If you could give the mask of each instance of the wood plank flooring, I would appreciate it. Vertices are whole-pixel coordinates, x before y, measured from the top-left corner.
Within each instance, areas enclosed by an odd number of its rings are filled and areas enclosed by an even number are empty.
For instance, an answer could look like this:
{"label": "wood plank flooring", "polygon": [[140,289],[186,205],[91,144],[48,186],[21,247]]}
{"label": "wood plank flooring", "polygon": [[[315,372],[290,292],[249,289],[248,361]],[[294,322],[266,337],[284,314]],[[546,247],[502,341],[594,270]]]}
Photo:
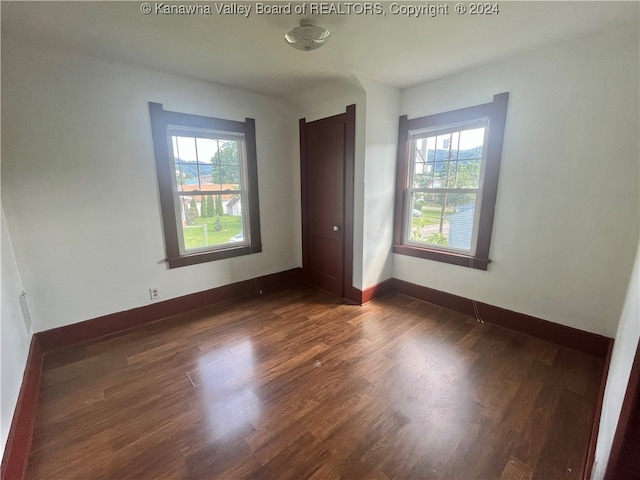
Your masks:
{"label": "wood plank flooring", "polygon": [[314,289],[303,287],[285,292],[221,304],[168,319],[119,335],[45,355],[39,405],[27,478],[36,479],[490,479],[580,479],[603,365],[600,359],[495,326],[479,323],[473,318],[395,293],[362,307],[340,304],[336,299]]}

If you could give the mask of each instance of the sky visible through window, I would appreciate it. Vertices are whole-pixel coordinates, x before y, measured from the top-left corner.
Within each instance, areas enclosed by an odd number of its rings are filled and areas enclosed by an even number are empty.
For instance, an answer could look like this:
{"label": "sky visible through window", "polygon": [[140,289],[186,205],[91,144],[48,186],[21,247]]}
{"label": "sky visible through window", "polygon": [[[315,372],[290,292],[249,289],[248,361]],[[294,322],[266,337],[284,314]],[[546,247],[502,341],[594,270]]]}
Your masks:
{"label": "sky visible through window", "polygon": [[195,138],[195,143],[193,137],[187,137],[173,136],[174,148],[174,153],[178,157],[180,161],[191,162],[199,161],[203,163],[210,163],[212,158],[216,153],[219,147],[216,140],[205,138]]}

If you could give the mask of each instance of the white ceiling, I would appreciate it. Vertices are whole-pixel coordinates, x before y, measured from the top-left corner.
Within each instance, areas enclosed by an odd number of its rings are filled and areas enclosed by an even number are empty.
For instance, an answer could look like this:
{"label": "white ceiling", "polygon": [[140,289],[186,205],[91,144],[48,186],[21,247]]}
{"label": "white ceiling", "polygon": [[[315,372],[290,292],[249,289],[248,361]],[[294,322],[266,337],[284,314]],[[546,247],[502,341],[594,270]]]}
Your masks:
{"label": "white ceiling", "polygon": [[[101,2],[1,2],[2,38],[29,44],[53,46],[90,55],[211,81],[271,95],[285,97],[300,91],[317,82],[360,74],[390,85],[403,88],[534,49],[630,22],[639,23],[639,2],[580,1],[562,2],[535,2],[501,1],[499,15],[483,16],[459,15],[453,11],[454,3],[450,3],[449,15],[414,18],[391,14],[389,1],[382,2],[385,15],[256,15],[254,2],[235,2],[244,5],[252,5],[254,10],[249,17],[216,14],[216,3],[191,0],[185,4],[211,5],[212,15],[172,16],[140,13],[141,1]],[[296,51],[285,44],[283,35],[306,16],[332,31],[332,39],[319,50],[308,52]]]}

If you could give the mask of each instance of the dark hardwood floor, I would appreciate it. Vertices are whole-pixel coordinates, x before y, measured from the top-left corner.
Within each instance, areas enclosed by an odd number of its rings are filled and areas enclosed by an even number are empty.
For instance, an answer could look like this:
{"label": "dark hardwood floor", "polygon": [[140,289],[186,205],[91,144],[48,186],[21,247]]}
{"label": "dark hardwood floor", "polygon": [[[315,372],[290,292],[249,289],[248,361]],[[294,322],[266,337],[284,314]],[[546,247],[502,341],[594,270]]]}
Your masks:
{"label": "dark hardwood floor", "polygon": [[362,307],[345,305],[317,290],[304,288],[218,305],[157,322],[120,335],[46,354],[36,424],[27,477],[31,479],[345,479],[580,479],[603,365],[603,360],[495,326],[479,323],[473,318],[395,293]]}

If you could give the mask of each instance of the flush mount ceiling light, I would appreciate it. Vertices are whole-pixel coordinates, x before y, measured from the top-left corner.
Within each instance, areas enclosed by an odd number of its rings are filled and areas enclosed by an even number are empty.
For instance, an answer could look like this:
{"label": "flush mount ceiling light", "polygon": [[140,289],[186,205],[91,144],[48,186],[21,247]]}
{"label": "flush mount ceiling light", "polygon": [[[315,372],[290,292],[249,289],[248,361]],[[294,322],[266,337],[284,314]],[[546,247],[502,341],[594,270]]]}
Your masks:
{"label": "flush mount ceiling light", "polygon": [[294,28],[286,34],[284,36],[286,42],[291,46],[299,50],[306,51],[314,50],[325,44],[330,39],[330,33],[326,28],[315,25],[313,21],[308,19],[300,21],[300,25]]}

